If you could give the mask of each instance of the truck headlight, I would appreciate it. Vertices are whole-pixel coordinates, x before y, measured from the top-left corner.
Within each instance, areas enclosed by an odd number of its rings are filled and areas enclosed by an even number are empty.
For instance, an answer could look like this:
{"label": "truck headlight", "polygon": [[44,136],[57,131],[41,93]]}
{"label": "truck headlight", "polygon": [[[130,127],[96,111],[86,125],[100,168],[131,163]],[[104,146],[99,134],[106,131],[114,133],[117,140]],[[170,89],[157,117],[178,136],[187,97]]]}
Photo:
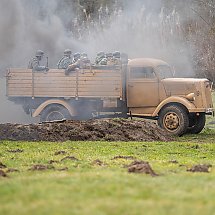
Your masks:
{"label": "truck headlight", "polygon": [[195,101],[195,94],[193,93],[191,93],[185,96],[187,100],[188,99],[190,101]]}

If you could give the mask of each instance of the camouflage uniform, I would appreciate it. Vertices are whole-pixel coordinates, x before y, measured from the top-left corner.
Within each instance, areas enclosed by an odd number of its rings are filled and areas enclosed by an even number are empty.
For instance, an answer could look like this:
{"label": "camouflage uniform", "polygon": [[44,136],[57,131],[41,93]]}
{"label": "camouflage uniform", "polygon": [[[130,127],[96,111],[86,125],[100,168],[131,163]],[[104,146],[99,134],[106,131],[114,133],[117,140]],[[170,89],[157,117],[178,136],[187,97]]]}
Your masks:
{"label": "camouflage uniform", "polygon": [[106,54],[107,60],[107,65],[112,66],[110,65],[115,65],[113,55],[112,53],[108,53]]}
{"label": "camouflage uniform", "polygon": [[64,57],[62,57],[60,61],[59,61],[57,65],[58,69],[67,69],[68,67],[72,62],[71,54],[72,54],[71,50],[68,49],[64,51]]}
{"label": "camouflage uniform", "polygon": [[97,55],[95,62],[96,65],[107,65],[107,60],[106,56],[104,52],[99,52]]}
{"label": "camouflage uniform", "polygon": [[39,49],[36,53],[36,57],[32,58],[30,62],[29,61],[28,69],[32,69],[34,71],[44,71],[44,70],[48,71],[48,68],[44,66],[40,66],[40,62],[44,54],[44,52],[40,50]]}
{"label": "camouflage uniform", "polygon": [[121,56],[120,52],[117,51],[113,53],[113,61],[114,65],[119,65],[121,62],[121,58],[120,60]]}
{"label": "camouflage uniform", "polygon": [[80,62],[80,68],[86,68],[91,66],[91,63],[89,59],[87,54],[86,53],[82,53],[81,55]]}
{"label": "camouflage uniform", "polygon": [[69,73],[71,71],[75,71],[76,68],[80,68],[80,64],[81,60],[80,61],[81,56],[80,53],[75,53],[73,57],[72,63],[69,64],[66,72]]}
{"label": "camouflage uniform", "polygon": [[76,63],[79,59],[80,61],[81,56],[80,53],[75,53],[73,57],[72,64]]}

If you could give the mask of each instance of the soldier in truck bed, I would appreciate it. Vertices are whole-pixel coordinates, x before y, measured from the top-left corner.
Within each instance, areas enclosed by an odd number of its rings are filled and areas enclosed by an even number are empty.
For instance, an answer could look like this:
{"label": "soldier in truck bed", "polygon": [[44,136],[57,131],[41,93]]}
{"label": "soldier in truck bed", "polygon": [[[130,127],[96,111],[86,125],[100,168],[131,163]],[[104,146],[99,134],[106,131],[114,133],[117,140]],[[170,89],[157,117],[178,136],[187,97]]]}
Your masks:
{"label": "soldier in truck bed", "polygon": [[66,70],[66,74],[69,74],[69,72],[74,71],[75,71],[76,68],[81,68],[83,69],[91,66],[91,63],[86,53],[83,53],[81,54],[78,53],[74,55],[73,63],[70,64]]}
{"label": "soldier in truck bed", "polygon": [[64,51],[64,55],[60,60],[57,65],[58,69],[67,69],[68,67],[72,62],[71,54],[72,54],[71,50],[67,49]]}
{"label": "soldier in truck bed", "polygon": [[95,63],[97,65],[107,65],[107,60],[105,52],[102,51],[98,53],[96,58]]}
{"label": "soldier in truck bed", "polygon": [[30,60],[28,67],[28,69],[32,69],[34,71],[46,71],[50,70],[47,68],[49,67],[43,66],[40,65],[40,61],[41,61],[44,55],[44,52],[42,50],[38,50],[37,52],[36,50],[36,56]]}

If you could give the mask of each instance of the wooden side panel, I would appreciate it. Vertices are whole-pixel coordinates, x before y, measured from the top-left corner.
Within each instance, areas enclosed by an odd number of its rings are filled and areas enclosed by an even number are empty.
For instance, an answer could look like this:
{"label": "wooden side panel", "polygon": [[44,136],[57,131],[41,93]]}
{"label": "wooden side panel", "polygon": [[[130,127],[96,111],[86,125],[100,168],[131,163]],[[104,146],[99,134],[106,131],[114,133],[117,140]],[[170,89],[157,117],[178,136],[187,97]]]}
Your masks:
{"label": "wooden side panel", "polygon": [[119,69],[118,71],[112,70],[91,70],[93,71],[88,70],[84,70],[84,71],[79,73],[78,82],[78,96],[81,97],[115,97],[113,98],[121,97],[121,72]]}
{"label": "wooden side panel", "polygon": [[26,69],[10,69],[8,76],[8,84],[7,88],[8,96],[27,97],[88,97],[86,98],[95,97],[112,97],[117,98],[122,96],[121,75],[121,71],[109,70],[81,70],[72,72],[68,75],[65,75],[65,70],[54,69],[50,69],[47,73],[41,72],[36,72],[32,73],[32,70]]}
{"label": "wooden side panel", "polygon": [[10,96],[20,96],[18,97],[27,96],[31,96],[32,92],[32,72],[31,70],[23,69],[10,69],[8,73],[7,82],[7,95]]}

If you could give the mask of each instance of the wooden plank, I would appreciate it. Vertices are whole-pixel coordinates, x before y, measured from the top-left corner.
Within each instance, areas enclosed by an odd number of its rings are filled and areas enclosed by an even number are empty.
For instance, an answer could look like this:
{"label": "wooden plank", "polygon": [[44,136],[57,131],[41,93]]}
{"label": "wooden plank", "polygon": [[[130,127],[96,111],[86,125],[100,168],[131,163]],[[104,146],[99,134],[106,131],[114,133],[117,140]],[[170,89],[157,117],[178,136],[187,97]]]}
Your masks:
{"label": "wooden plank", "polygon": [[13,73],[8,76],[11,78],[19,78],[24,77],[22,78],[26,77],[24,78],[31,77],[32,77],[32,73],[30,73],[26,72],[28,73],[21,72],[23,73],[19,72],[21,73]]}
{"label": "wooden plank", "polygon": [[90,92],[79,92],[79,97],[86,97],[84,96],[90,97],[94,97],[96,96],[101,97],[105,97],[109,96],[110,97],[115,96],[119,96],[120,98],[121,94],[118,92],[113,92],[115,93],[111,92],[92,92],[94,93]]}
{"label": "wooden plank", "polygon": [[[65,81],[59,80],[58,79],[50,82],[50,80],[46,80],[38,79],[40,80],[35,80],[34,79],[35,83],[41,84],[45,83],[45,84],[49,83],[54,84],[58,83],[61,84],[65,84],[63,83],[67,84],[72,83],[74,82],[70,80],[63,80]],[[32,83],[32,80],[31,79],[27,80],[19,79],[10,79],[12,80],[8,80],[10,84],[15,84],[17,83],[22,84],[20,83],[27,84]]]}
{"label": "wooden plank", "polygon": [[9,71],[11,73],[32,73],[32,70],[31,69],[21,68],[10,68]]}
{"label": "wooden plank", "polygon": [[86,91],[96,91],[101,90],[99,91],[108,90],[120,90],[119,86],[100,86],[102,85],[98,86],[99,85],[95,86],[85,86],[79,87],[79,91],[85,90]]}
{"label": "wooden plank", "polygon": [[66,92],[64,93],[69,92],[75,92],[76,90],[76,88],[34,88],[34,92],[37,93],[44,93],[42,92],[46,93],[48,92],[52,92],[57,94],[58,92],[62,92],[62,93]]}
{"label": "wooden plank", "polygon": [[88,74],[83,74],[79,73],[79,77],[93,77],[91,78],[96,77],[105,77],[103,78],[108,77],[121,77],[121,74],[111,73],[107,74],[109,73],[102,73]]}
{"label": "wooden plank", "polygon": [[20,83],[14,83],[16,84],[12,83],[9,83],[8,86],[10,88],[31,88],[32,87],[32,83],[24,83],[26,84]]}
{"label": "wooden plank", "polygon": [[37,81],[43,81],[50,82],[55,81],[53,82],[58,81],[74,81],[77,79],[75,77],[71,77],[67,76],[65,77],[57,77],[59,78],[53,77],[34,77],[36,78],[33,80]]}
{"label": "wooden plank", "polygon": [[[98,80],[83,81],[79,80],[79,85],[105,85],[103,84],[112,85],[121,85],[121,81],[119,80],[109,80],[111,81],[106,80],[102,80],[96,81]],[[34,83],[37,84],[49,84],[53,85],[55,84],[75,85],[75,80],[56,80],[56,79],[52,81],[48,80],[36,79],[38,80],[34,80]],[[31,84],[32,82],[32,80],[31,79],[27,80],[22,80],[14,79],[12,80],[8,80],[8,84]]]}
{"label": "wooden plank", "polygon": [[21,80],[17,79],[9,79],[8,82],[8,84],[27,84],[32,83],[32,79],[27,80],[19,79]]}
{"label": "wooden plank", "polygon": [[91,78],[93,77],[79,77],[79,81],[109,81],[120,80],[120,78],[112,77],[98,77],[94,76],[96,77]]}

